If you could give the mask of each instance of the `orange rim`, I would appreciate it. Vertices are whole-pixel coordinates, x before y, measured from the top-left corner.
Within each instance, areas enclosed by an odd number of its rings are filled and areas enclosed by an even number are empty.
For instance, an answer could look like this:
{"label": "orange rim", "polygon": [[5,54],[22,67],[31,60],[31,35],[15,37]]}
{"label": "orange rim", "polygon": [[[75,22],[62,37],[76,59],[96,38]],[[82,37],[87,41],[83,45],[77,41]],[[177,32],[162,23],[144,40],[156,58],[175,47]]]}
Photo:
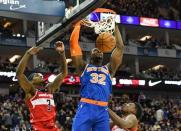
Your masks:
{"label": "orange rim", "polygon": [[94,12],[103,13],[109,13],[116,14],[116,12],[110,9],[102,8],[96,8],[98,9],[94,10]]}

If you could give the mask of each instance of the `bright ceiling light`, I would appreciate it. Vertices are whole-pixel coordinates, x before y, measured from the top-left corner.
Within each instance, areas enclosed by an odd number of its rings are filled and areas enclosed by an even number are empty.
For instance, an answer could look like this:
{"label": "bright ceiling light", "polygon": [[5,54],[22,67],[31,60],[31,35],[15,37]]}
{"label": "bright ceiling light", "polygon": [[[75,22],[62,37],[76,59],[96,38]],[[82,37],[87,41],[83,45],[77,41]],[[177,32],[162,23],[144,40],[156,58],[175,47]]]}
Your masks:
{"label": "bright ceiling light", "polygon": [[5,28],[6,28],[12,25],[12,23],[11,22],[7,22],[2,26]]}
{"label": "bright ceiling light", "polygon": [[139,39],[141,41],[145,41],[153,37],[149,35],[147,35]]}
{"label": "bright ceiling light", "polygon": [[159,70],[161,68],[166,67],[163,65],[159,65],[155,66],[151,69],[154,70]]}
{"label": "bright ceiling light", "polygon": [[13,63],[22,56],[19,55],[15,55],[13,56],[9,59],[10,63]]}
{"label": "bright ceiling light", "polygon": [[20,37],[21,35],[22,34],[17,34],[17,37]]}

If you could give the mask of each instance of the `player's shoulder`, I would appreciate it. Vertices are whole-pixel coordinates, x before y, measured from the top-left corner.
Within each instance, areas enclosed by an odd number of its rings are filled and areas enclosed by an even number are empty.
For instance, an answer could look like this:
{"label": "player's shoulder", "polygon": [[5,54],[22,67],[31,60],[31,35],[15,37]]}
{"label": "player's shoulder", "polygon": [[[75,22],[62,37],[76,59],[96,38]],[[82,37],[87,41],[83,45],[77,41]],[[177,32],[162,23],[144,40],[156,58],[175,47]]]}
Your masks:
{"label": "player's shoulder", "polygon": [[137,121],[136,115],[132,114],[130,114],[125,118],[127,119]]}
{"label": "player's shoulder", "polygon": [[138,124],[138,120],[136,116],[137,115],[131,114],[127,116],[126,119],[133,122],[135,126],[134,126],[135,128]]}

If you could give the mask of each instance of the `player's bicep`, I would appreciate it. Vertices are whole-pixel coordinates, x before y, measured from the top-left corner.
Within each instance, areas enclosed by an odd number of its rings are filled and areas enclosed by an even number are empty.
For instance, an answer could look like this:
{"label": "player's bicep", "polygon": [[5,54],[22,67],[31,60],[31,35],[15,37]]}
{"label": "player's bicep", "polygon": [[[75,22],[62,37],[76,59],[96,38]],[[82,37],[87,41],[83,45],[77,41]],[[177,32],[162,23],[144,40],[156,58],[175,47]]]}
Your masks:
{"label": "player's bicep", "polygon": [[73,56],[72,58],[74,66],[75,66],[76,70],[76,72],[79,74],[77,75],[81,75],[86,65],[86,64],[83,60],[82,56]]}
{"label": "player's bicep", "polygon": [[25,75],[24,74],[20,76],[19,75],[18,79],[20,86],[23,90],[27,93],[31,92],[34,88],[33,86],[29,81]]}
{"label": "player's bicep", "polygon": [[114,76],[118,68],[122,63],[123,54],[122,50],[115,48],[113,52],[112,53],[110,61],[108,64],[108,66],[110,73],[112,77]]}
{"label": "player's bicep", "polygon": [[135,116],[133,115],[128,115],[130,116],[126,117],[124,127],[122,128],[132,128],[136,126],[137,124],[137,120]]}

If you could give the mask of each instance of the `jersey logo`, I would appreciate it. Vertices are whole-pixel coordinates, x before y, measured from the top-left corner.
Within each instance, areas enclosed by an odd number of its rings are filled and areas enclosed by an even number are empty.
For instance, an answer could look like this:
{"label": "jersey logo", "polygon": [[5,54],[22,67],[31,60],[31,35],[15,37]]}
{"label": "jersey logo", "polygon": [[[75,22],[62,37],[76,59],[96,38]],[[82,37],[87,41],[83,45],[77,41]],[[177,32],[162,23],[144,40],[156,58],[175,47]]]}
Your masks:
{"label": "jersey logo", "polygon": [[42,105],[47,105],[47,110],[50,111],[51,111],[51,107],[55,107],[55,104],[53,99],[49,98],[39,98],[37,99],[36,99],[32,101],[31,102],[33,106],[34,109],[35,106]]}
{"label": "jersey logo", "polygon": [[106,75],[104,74],[91,73],[91,75],[89,75],[93,78],[90,79],[90,82],[95,84],[98,83],[96,84],[106,85],[105,79],[106,81]]}

